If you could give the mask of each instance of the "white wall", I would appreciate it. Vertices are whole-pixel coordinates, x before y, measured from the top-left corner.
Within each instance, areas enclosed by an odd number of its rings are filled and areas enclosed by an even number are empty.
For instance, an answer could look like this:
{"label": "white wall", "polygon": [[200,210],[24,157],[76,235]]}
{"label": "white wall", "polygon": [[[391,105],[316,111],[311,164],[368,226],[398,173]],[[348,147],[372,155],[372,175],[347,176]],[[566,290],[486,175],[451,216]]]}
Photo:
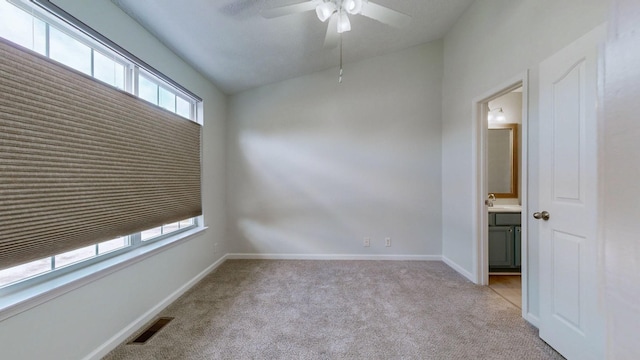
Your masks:
{"label": "white wall", "polygon": [[[203,207],[206,225],[210,227],[204,234],[152,257],[6,320],[0,323],[0,358],[5,359],[79,359],[85,357],[127,326],[215,262],[227,249],[224,240],[224,166],[225,160],[224,127],[226,98],[206,80],[167,49],[108,0],[79,1],[73,0],[55,0],[54,3],[200,96],[204,99],[203,160]],[[218,254],[214,254],[213,244],[218,242]]]}
{"label": "white wall", "polygon": [[638,30],[640,22],[640,3],[636,0],[616,0],[610,23],[610,36],[607,50],[604,101],[603,156],[602,160],[604,199],[604,257],[605,301],[604,306],[607,316],[607,359],[640,359],[640,345],[637,332],[640,319],[640,242],[638,239],[640,232],[640,207],[637,202],[640,197],[640,126],[637,120],[640,107],[638,100],[640,96],[640,69],[638,65],[640,61],[640,34]]}
{"label": "white wall", "polygon": [[[254,89],[231,97],[229,107],[228,151],[229,233],[236,253],[323,255],[406,255],[417,256],[441,254],[441,140],[442,42],[435,42],[377,58],[346,65],[343,84],[337,84],[338,70],[333,69]],[[371,247],[363,248],[363,237],[371,237]],[[392,246],[386,249],[383,239],[388,236],[392,238]]]}
{"label": "white wall", "polygon": [[[475,181],[472,171],[472,162],[475,157],[475,151],[472,147],[472,101],[499,85],[530,69],[529,106],[529,207],[528,212],[536,211],[537,201],[536,141],[537,137],[537,67],[540,62],[605,20],[608,1],[598,0],[524,0],[520,1],[502,0],[482,0],[473,3],[444,39],[443,124],[442,134],[443,168],[443,255],[453,263],[472,274],[477,273],[473,266],[473,224],[472,191]],[[531,241],[529,251],[529,297],[530,311],[534,317],[538,313],[537,252],[535,241]],[[534,240],[537,235],[530,226],[528,237]]]}

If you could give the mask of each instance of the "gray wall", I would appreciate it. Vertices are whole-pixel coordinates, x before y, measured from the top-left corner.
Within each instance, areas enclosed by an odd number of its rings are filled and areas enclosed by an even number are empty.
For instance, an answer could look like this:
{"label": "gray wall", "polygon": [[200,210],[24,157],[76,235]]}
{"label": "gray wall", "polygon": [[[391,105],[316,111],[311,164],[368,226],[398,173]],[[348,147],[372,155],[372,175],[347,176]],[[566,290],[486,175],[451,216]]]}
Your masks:
{"label": "gray wall", "polygon": [[[442,132],[443,196],[443,256],[468,273],[477,276],[473,256],[473,222],[472,191],[475,183],[472,165],[476,150],[472,148],[472,101],[501,84],[530,69],[529,86],[529,212],[537,211],[537,145],[538,64],[545,59],[604,21],[607,13],[608,1],[598,0],[524,0],[520,1],[502,0],[482,0],[473,3],[444,39],[443,126]],[[534,318],[538,312],[537,248],[533,240],[529,249],[529,311]],[[535,228],[529,227],[528,239],[536,239]]]}
{"label": "gray wall", "polygon": [[[401,255],[420,256],[441,254],[441,138],[442,42],[435,42],[345,66],[344,83],[337,84],[338,69],[333,69],[254,89],[231,97],[229,107],[228,150],[229,234],[235,253],[315,256],[340,255]],[[371,237],[371,248],[363,248],[363,237]],[[388,236],[392,238],[392,247],[385,248],[383,239]]]}
{"label": "gray wall", "polygon": [[[141,317],[212,264],[227,251],[223,233],[225,224],[224,195],[225,129],[224,125],[226,98],[207,81],[177,57],[108,0],[79,1],[75,0],[57,0],[53,2],[200,96],[204,99],[203,160],[203,208],[206,225],[210,227],[205,233],[159,254],[72,291],[20,314],[0,322],[0,359],[81,359],[102,346],[124,329]],[[218,243],[218,253],[214,254],[213,243]]]}

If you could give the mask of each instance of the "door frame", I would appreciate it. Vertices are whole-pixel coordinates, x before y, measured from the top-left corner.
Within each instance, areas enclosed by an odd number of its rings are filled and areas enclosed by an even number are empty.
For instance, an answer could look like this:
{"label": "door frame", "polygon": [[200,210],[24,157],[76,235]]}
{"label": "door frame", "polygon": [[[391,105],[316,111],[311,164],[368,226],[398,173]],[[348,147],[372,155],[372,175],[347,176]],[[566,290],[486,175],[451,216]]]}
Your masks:
{"label": "door frame", "polygon": [[508,93],[522,86],[522,115],[519,172],[520,176],[520,195],[522,204],[521,227],[521,245],[522,316],[536,326],[535,319],[528,319],[529,308],[528,293],[528,206],[528,166],[529,160],[528,155],[529,111],[529,74],[527,70],[487,91],[473,100],[472,104],[473,114],[473,124],[472,149],[476,152],[473,161],[473,175],[475,180],[472,192],[473,216],[473,239],[473,257],[475,277],[475,283],[479,285],[488,285],[489,281],[488,260],[488,211],[484,201],[488,192],[486,167],[488,124],[488,102]]}

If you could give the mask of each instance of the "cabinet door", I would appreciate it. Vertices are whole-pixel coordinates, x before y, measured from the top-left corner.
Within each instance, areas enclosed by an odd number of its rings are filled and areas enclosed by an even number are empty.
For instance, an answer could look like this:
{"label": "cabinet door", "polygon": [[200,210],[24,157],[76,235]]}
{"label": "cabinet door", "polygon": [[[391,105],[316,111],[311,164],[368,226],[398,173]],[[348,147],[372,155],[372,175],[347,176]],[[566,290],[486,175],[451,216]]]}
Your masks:
{"label": "cabinet door", "polygon": [[514,256],[514,264],[517,268],[521,266],[521,228],[522,227],[518,226],[514,228],[515,233],[514,244],[515,253]]}
{"label": "cabinet door", "polygon": [[513,228],[508,226],[494,226],[489,228],[489,267],[512,267],[514,259],[514,250],[513,246],[514,240]]}

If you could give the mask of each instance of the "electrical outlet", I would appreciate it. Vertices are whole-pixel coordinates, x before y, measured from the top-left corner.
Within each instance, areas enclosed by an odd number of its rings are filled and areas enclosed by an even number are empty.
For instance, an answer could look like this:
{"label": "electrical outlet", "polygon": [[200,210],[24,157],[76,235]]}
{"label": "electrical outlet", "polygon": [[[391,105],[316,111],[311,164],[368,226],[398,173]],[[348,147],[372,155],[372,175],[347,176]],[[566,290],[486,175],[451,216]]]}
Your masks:
{"label": "electrical outlet", "polygon": [[363,242],[363,246],[366,247],[370,247],[370,239],[369,237],[365,237]]}
{"label": "electrical outlet", "polygon": [[391,239],[390,237],[386,237],[385,240],[385,246],[387,247],[391,247]]}

